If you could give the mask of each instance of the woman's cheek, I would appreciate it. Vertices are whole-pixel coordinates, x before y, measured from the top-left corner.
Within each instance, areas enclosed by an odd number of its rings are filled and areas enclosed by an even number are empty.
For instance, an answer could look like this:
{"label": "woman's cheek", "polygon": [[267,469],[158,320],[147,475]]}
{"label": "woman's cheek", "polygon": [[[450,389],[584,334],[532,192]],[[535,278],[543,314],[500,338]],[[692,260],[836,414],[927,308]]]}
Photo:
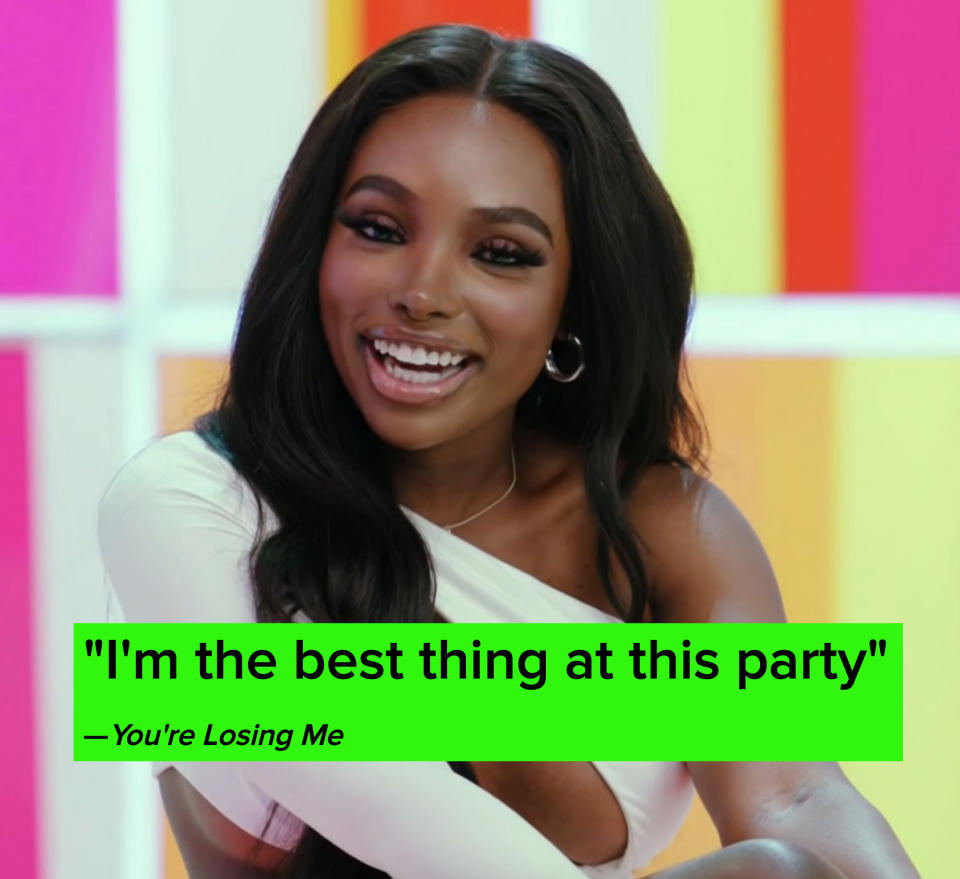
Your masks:
{"label": "woman's cheek", "polygon": [[332,303],[347,304],[353,302],[358,304],[369,295],[374,273],[361,262],[354,259],[339,258],[335,255],[325,262],[320,278],[322,299]]}
{"label": "woman's cheek", "polygon": [[496,326],[491,326],[491,334],[503,339],[511,339],[519,350],[536,359],[548,348],[553,337],[556,325],[559,320],[559,309],[556,302],[545,290],[526,288],[519,290],[511,290],[509,296],[503,296],[496,311],[491,311],[491,318],[495,318]]}

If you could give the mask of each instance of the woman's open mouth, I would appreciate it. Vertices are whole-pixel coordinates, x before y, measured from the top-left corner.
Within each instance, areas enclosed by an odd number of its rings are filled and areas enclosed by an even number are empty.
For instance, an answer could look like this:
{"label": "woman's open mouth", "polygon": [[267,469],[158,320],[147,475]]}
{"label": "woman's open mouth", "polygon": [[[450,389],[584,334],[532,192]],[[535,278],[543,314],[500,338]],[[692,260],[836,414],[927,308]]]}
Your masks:
{"label": "woman's open mouth", "polygon": [[437,400],[453,393],[479,368],[480,358],[444,349],[364,337],[365,360],[373,387],[383,396],[396,402],[417,403]]}

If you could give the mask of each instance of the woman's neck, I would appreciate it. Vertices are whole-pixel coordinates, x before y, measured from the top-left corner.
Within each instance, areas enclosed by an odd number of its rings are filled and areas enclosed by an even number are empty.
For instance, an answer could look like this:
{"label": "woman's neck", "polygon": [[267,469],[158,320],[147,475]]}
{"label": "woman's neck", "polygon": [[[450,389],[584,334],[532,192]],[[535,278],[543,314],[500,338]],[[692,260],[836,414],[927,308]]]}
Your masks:
{"label": "woman's neck", "polygon": [[487,425],[469,435],[423,450],[392,450],[390,460],[391,473],[398,502],[440,525],[458,522],[472,515],[502,495],[511,484],[513,473],[513,428],[512,418]]}

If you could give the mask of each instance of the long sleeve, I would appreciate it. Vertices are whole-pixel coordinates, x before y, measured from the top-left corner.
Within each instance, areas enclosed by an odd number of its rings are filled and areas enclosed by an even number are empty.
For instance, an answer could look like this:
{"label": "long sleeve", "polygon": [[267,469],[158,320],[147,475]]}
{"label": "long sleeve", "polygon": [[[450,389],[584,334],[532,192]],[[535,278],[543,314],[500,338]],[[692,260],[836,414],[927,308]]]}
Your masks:
{"label": "long sleeve", "polygon": [[[446,763],[269,763],[208,763],[200,775],[183,766],[188,777],[232,821],[259,834],[249,813],[272,800],[358,859],[389,873],[395,879],[530,879],[582,879],[582,872],[535,829],[494,797],[454,773]],[[228,463],[206,447],[195,434],[177,434],[154,443],[125,466],[109,488],[100,505],[98,530],[104,564],[128,622],[253,622],[256,618],[246,563],[256,526],[256,506],[251,492]]]}

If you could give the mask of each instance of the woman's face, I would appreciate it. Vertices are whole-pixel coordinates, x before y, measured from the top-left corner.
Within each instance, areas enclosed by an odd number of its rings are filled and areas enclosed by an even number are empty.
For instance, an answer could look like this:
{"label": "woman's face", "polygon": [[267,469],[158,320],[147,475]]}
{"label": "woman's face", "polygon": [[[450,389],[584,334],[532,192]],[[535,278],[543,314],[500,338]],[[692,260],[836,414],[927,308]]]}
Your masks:
{"label": "woman's face", "polygon": [[502,107],[463,96],[442,95],[416,99],[382,116],[361,139],[348,169],[320,267],[319,282],[321,315],[326,339],[342,380],[372,430],[390,445],[407,450],[427,449],[510,421],[516,402],[535,380],[556,332],[566,292],[570,261],[560,168],[546,140],[530,123]]}

